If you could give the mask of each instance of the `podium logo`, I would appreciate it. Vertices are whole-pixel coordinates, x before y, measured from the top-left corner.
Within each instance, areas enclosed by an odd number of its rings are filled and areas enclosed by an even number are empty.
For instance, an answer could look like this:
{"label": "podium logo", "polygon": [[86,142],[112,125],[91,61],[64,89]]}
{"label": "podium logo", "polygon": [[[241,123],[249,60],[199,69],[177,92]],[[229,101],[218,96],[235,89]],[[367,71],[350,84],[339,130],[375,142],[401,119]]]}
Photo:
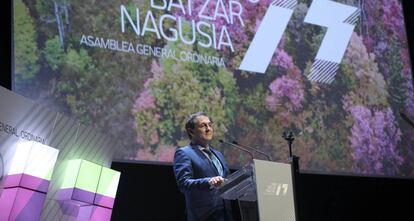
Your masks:
{"label": "podium logo", "polygon": [[[307,77],[310,81],[325,83],[331,83],[334,79],[337,70],[347,47],[355,26],[359,18],[360,11],[358,8],[335,2],[328,0],[314,0],[311,5],[304,20],[305,23],[312,24],[328,28],[316,56],[309,74]],[[297,4],[297,0],[275,0],[269,7],[238,69],[264,74],[275,52],[290,19]]]}
{"label": "podium logo", "polygon": [[269,184],[268,184],[265,190],[264,194],[267,195],[284,196],[286,195],[288,190],[289,186],[288,184],[280,183],[271,183]]}

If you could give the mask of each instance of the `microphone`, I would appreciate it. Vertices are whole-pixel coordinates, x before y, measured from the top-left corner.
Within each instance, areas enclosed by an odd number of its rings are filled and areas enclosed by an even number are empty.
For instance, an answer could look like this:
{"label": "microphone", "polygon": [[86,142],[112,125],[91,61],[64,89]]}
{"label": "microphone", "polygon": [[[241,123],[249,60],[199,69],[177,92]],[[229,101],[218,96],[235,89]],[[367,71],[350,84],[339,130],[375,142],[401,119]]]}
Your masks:
{"label": "microphone", "polygon": [[226,144],[235,148],[244,152],[248,153],[250,156],[252,160],[252,162],[254,158],[253,153],[246,149],[232,143],[225,141],[221,139],[219,139],[219,142],[225,144]]}
{"label": "microphone", "polygon": [[266,156],[266,158],[270,161],[272,161],[272,159],[270,155],[262,151],[261,151],[256,148],[246,145],[242,144],[240,144],[236,141],[232,141],[233,144],[247,148],[248,148],[256,152],[265,156]]}
{"label": "microphone", "polygon": [[414,128],[414,122],[406,115],[407,114],[402,111],[400,111],[400,114],[403,119],[412,127]]}

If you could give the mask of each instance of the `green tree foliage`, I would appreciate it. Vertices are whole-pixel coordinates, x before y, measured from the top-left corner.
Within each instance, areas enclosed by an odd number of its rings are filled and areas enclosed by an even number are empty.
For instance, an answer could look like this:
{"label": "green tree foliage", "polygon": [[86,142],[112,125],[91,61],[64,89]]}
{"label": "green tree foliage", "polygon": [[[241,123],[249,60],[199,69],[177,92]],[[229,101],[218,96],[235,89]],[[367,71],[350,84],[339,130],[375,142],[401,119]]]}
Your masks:
{"label": "green tree foliage", "polygon": [[[227,131],[232,122],[234,111],[238,102],[237,95],[236,84],[231,72],[229,72],[224,69],[218,69],[216,73],[211,73],[215,68],[207,65],[202,65],[205,73],[210,73],[210,75],[205,74],[203,79],[200,79],[201,74],[187,69],[194,65],[187,66],[182,64],[165,64],[161,75],[160,73],[147,83],[150,94],[145,91],[143,91],[137,101],[137,110],[135,111],[136,127],[139,134],[143,135],[143,145],[151,144],[151,142],[145,142],[144,137],[150,137],[155,130],[159,135],[161,143],[169,143],[178,144],[180,141],[175,138],[182,137],[182,140],[186,140],[184,128],[177,128],[177,125],[184,125],[185,120],[189,113],[200,111],[205,111],[211,116],[214,122],[216,135],[220,137]],[[151,110],[149,113],[147,108],[143,108],[145,101],[153,99],[144,96],[152,96],[157,105],[145,105]],[[149,125],[148,122],[154,123]]]}
{"label": "green tree foliage", "polygon": [[[131,31],[130,25],[126,33],[121,33],[120,22],[120,12],[119,8],[121,4],[126,5],[131,15],[135,16],[135,8],[139,7],[142,11],[148,8],[149,3],[120,1],[66,0],[43,1],[39,0],[34,5],[37,12],[37,22],[39,22],[39,36],[42,47],[43,62],[39,73],[44,73],[36,79],[42,83],[44,97],[43,102],[56,104],[59,111],[80,119],[83,123],[101,128],[112,128],[106,132],[115,137],[122,136],[121,145],[128,148],[135,145],[133,124],[129,123],[132,117],[130,111],[137,93],[142,87],[143,80],[149,76],[149,57],[130,53],[125,53],[98,48],[94,48],[79,44],[82,35],[91,35],[98,38],[111,39],[136,43],[143,41],[157,45],[164,44],[149,34],[142,38]],[[60,40],[64,37],[64,45]]]}
{"label": "green tree foliage", "polygon": [[55,37],[46,41],[44,50],[43,51],[44,56],[47,62],[49,67],[54,71],[56,71],[64,61],[65,55],[65,53],[63,49],[60,44],[60,42],[58,36],[55,36]]}
{"label": "green tree foliage", "polygon": [[32,18],[29,13],[28,9],[21,0],[15,0],[14,3],[14,41],[15,61],[15,74],[17,84],[16,87],[27,84],[31,81],[39,69],[38,58],[39,60],[36,39],[37,34],[34,26],[34,22]]}
{"label": "green tree foliage", "polygon": [[[226,133],[233,123],[234,115],[236,109],[239,102],[239,97],[238,90],[233,74],[224,68],[206,64],[200,64],[189,62],[184,62],[178,63],[171,59],[160,61],[160,65],[153,61],[152,69],[153,77],[147,80],[144,90],[142,90],[136,101],[132,111],[135,116],[138,141],[145,147],[153,146],[156,149],[158,144],[182,144],[187,141],[186,133],[182,127],[188,114],[199,111],[206,111],[212,118],[215,125],[215,134],[219,137]],[[169,44],[168,48],[178,52],[184,50],[205,55],[218,56],[214,50],[208,49],[199,49],[177,44]],[[161,139],[154,139],[158,137]]]}
{"label": "green tree foliage", "polygon": [[94,88],[94,78],[95,80],[93,65],[90,63],[91,59],[85,50],[81,49],[79,52],[74,49],[69,49],[68,52],[64,58],[64,62],[61,69],[61,73],[65,73],[58,77],[60,80],[57,84],[57,92],[56,96],[61,100],[66,101],[67,111],[74,113],[79,116],[83,122],[89,122],[90,116],[89,112],[86,105],[90,99],[88,99],[89,94]]}
{"label": "green tree foliage", "polygon": [[402,47],[401,43],[396,40],[393,40],[390,49],[386,53],[386,54],[389,61],[390,75],[386,80],[389,87],[389,93],[391,98],[390,101],[394,106],[395,109],[398,109],[398,107],[403,107],[407,98],[407,88],[400,85],[405,85],[406,80],[407,82],[407,77],[404,76],[403,71],[404,64],[401,58],[400,51]]}
{"label": "green tree foliage", "polygon": [[350,44],[343,60],[345,70],[344,71],[345,78],[350,78],[346,81],[353,82],[357,82],[357,86],[351,84],[349,88],[348,94],[344,97],[345,105],[344,109],[350,105],[356,105],[360,104],[372,107],[383,107],[388,105],[388,99],[389,95],[387,91],[387,86],[383,76],[379,71],[377,63],[375,61],[375,55],[367,52],[367,50],[362,41],[362,38],[356,34],[353,34],[350,41]]}

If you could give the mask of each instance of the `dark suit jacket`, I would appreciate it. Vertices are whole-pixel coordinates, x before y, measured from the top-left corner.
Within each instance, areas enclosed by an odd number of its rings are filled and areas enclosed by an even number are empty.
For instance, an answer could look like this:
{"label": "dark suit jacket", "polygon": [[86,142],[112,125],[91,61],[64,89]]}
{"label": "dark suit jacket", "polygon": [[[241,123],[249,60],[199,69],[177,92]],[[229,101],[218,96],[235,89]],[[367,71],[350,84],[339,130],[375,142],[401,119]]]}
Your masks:
{"label": "dark suit jacket", "polygon": [[[224,221],[226,214],[228,217],[229,210],[225,211],[225,208],[223,200],[217,190],[210,187],[208,182],[211,177],[219,176],[218,172],[209,160],[197,146],[187,145],[176,150],[174,158],[174,164],[173,166],[176,179],[179,190],[184,194],[186,203],[187,221],[201,221],[205,220]],[[210,147],[211,150],[220,161],[223,167],[224,177],[229,176],[229,169],[223,155],[218,151]]]}

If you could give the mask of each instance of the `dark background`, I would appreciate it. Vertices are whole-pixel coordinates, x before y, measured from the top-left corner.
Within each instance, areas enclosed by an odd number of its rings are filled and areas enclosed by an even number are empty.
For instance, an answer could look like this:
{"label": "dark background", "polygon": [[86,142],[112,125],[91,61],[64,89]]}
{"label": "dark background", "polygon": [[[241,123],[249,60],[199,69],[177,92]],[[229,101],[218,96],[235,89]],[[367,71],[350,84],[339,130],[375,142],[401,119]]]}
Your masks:
{"label": "dark background", "polygon": [[1,76],[0,81],[0,85],[6,88],[11,89],[12,81],[11,83],[12,75],[11,77],[12,69],[12,42],[11,38],[12,32],[11,33],[12,27],[12,5],[10,0],[0,1],[0,28],[5,31],[1,31],[1,35],[0,58],[0,70]]}
{"label": "dark background", "polygon": [[[308,220],[315,221],[330,220],[334,221],[341,220],[414,220],[414,179],[334,175],[301,173],[297,175],[297,184],[298,220]],[[176,187],[171,164],[151,164],[135,162],[114,162],[112,167],[122,173],[113,212],[112,220],[138,220],[143,221],[182,220],[184,215],[184,201],[183,197]],[[2,30],[1,34],[0,67],[1,74],[0,85],[9,89],[12,89],[12,41],[11,37],[12,29],[12,1],[8,0],[0,2],[0,20]],[[411,59],[414,60],[414,0],[403,0],[406,27]]]}

